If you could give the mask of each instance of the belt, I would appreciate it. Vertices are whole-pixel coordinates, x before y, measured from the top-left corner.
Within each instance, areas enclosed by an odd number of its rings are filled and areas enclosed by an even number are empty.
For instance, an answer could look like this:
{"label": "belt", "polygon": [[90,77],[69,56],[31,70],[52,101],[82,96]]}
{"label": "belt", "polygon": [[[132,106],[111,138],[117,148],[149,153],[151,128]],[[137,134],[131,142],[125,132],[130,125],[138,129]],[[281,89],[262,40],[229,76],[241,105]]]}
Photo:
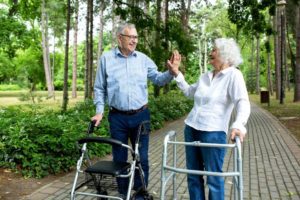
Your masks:
{"label": "belt", "polygon": [[134,110],[125,111],[119,110],[113,107],[110,107],[110,112],[114,113],[118,113],[126,115],[133,115],[138,113],[146,109],[147,107],[148,109],[148,105],[146,103],[145,105],[138,109]]}

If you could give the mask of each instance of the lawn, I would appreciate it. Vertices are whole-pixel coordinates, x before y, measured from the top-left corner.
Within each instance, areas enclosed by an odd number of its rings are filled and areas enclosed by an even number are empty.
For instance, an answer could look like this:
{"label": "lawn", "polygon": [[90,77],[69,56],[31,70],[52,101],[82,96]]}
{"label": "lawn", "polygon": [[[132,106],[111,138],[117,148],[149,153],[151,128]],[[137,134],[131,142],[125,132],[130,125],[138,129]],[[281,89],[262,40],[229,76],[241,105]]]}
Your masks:
{"label": "lawn", "polygon": [[[5,106],[3,107],[14,105],[27,105],[36,104],[36,103],[47,106],[48,107],[61,107],[62,103],[63,96],[63,92],[61,91],[55,91],[55,99],[53,98],[47,98],[47,91],[36,91],[34,94],[34,99],[35,103],[33,101],[28,91],[24,90],[20,90],[16,91],[0,91],[0,106]],[[73,106],[77,102],[83,100],[83,95],[84,95],[83,91],[78,91],[77,93],[78,97],[76,98],[72,98],[71,96],[72,94],[70,90],[69,92],[69,106]]]}
{"label": "lawn", "polygon": [[250,100],[263,108],[267,110],[279,119],[290,131],[300,142],[300,102],[293,102],[293,95],[294,95],[293,91],[286,91],[286,96],[284,100],[284,104],[280,104],[278,98],[277,100],[275,94],[272,95],[274,96],[270,96],[270,107],[269,105],[265,103],[261,104],[260,101],[260,96],[255,94],[250,94]]}

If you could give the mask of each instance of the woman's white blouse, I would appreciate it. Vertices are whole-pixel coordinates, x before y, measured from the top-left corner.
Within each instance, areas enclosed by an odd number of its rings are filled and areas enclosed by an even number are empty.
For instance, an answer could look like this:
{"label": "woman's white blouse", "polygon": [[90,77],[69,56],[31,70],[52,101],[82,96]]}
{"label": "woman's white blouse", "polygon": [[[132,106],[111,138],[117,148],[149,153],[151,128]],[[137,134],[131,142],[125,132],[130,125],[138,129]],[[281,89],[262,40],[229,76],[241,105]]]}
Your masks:
{"label": "woman's white blouse", "polygon": [[180,72],[175,79],[179,88],[183,91],[184,95],[194,99],[194,105],[185,122],[188,125],[198,130],[207,131],[223,131],[227,133],[230,119],[234,107],[236,111],[235,119],[230,127],[238,129],[245,135],[247,131],[245,127],[250,114],[250,104],[244,79],[242,73],[234,67],[229,67],[216,74],[213,79],[213,74],[211,71],[201,75],[197,82],[191,85],[186,82],[183,75]]}

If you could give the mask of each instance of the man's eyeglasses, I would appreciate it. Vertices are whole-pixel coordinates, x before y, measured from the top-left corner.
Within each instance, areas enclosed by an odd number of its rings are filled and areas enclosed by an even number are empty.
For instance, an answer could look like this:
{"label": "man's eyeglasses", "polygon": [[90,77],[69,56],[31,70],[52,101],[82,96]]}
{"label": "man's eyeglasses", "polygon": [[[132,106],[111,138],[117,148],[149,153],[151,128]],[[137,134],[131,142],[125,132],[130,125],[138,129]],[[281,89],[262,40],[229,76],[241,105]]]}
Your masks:
{"label": "man's eyeglasses", "polygon": [[137,40],[138,38],[138,36],[134,35],[133,35],[119,34],[122,36],[129,38],[131,40]]}

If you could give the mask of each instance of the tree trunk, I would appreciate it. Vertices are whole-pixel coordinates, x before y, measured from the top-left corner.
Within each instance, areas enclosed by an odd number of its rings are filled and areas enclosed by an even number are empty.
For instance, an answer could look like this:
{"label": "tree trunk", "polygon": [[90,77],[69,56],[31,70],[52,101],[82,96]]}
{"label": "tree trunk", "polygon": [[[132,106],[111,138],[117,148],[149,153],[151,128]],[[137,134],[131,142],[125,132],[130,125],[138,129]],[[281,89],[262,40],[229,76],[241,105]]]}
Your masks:
{"label": "tree trunk", "polygon": [[[117,42],[116,37],[116,25],[119,23],[120,17],[115,15],[115,13],[113,11],[112,17],[112,37],[111,44],[111,48],[113,48],[118,45],[115,43]],[[116,5],[114,0],[112,3],[112,10],[114,11],[115,9],[115,7]]]}
{"label": "tree trunk", "polygon": [[300,6],[298,3],[296,10],[296,60],[295,77],[295,83],[294,98],[294,102],[299,102],[300,100]]}
{"label": "tree trunk", "polygon": [[202,59],[202,33],[199,33],[198,40],[198,50],[199,54],[198,52],[199,56],[199,60],[198,58],[199,64],[199,69],[201,75],[203,72],[202,68],[203,70]]}
{"label": "tree trunk", "polygon": [[185,0],[181,0],[181,21],[185,34],[188,34],[188,27],[189,17],[191,5],[191,0],[188,0],[187,6],[186,7]]}
{"label": "tree trunk", "polygon": [[88,98],[92,98],[93,90],[93,76],[94,72],[93,61],[93,0],[89,0],[90,6],[89,5],[90,13],[89,11],[90,17],[90,21],[89,40],[89,73],[89,82],[88,80],[89,87]]}
{"label": "tree trunk", "polygon": [[256,54],[256,93],[259,94],[260,90],[260,37],[258,33],[256,39],[257,39]]}
{"label": "tree trunk", "polygon": [[77,96],[77,43],[78,25],[78,18],[79,4],[79,0],[75,0],[75,15],[74,24],[73,47],[73,58],[72,75],[72,98],[76,98]]}
{"label": "tree trunk", "polygon": [[48,97],[53,97],[54,95],[54,90],[51,76],[50,61],[49,52],[48,35],[48,31],[47,16],[46,9],[45,0],[42,1],[41,10],[41,23],[42,41],[43,57],[44,67],[46,82],[48,93]]}
{"label": "tree trunk", "polygon": [[[164,13],[164,18],[165,34],[165,44],[164,48],[165,52],[169,52],[169,0],[165,0],[164,3],[164,9],[163,7]],[[170,90],[170,85],[168,84],[167,83],[164,87],[164,94],[168,93]]]}
{"label": "tree trunk", "polygon": [[274,43],[275,49],[274,53],[275,59],[275,76],[276,94],[276,99],[279,99],[280,95],[281,82],[280,81],[280,66],[281,56],[280,49],[280,45],[281,39],[280,41],[281,36],[280,29],[281,31],[280,22],[280,14],[279,9],[276,9],[276,15],[274,18],[274,22],[275,32],[277,33],[274,37]]}
{"label": "tree trunk", "polygon": [[[155,39],[155,45],[158,49],[157,51],[160,51],[161,45],[160,27],[161,25],[161,0],[157,0],[156,5],[157,5],[156,22],[157,30],[156,28]],[[158,97],[160,94],[160,87],[156,85],[154,87],[154,97]],[[155,62],[158,65],[162,64],[160,62],[159,56],[156,51]]]}
{"label": "tree trunk", "polygon": [[284,88],[286,88],[287,87],[290,92],[289,75],[289,71],[287,63],[287,58],[286,53],[287,55],[286,49],[287,51],[286,45],[287,47],[286,40],[287,35],[286,32],[286,18],[285,7],[282,14],[282,41],[283,47],[282,51],[284,72]]}
{"label": "tree trunk", "polygon": [[[55,49],[55,33],[53,33],[53,54],[52,65],[51,72],[52,70],[51,75],[51,81],[53,89],[53,91],[55,91],[54,82],[54,77],[55,61],[55,52],[56,54]],[[55,101],[55,92],[53,92],[53,98]]]}
{"label": "tree trunk", "polygon": [[87,99],[89,96],[89,61],[90,55],[89,57],[90,52],[89,43],[89,35],[90,15],[90,10],[89,8],[90,4],[88,0],[87,2],[87,7],[86,24],[86,33],[85,50],[85,84],[84,99]]}
{"label": "tree trunk", "polygon": [[[270,93],[270,95],[273,95],[273,87],[272,80],[271,65],[271,57],[270,48],[267,53],[267,78],[268,86],[268,90]],[[270,38],[268,35],[267,39],[270,45]]]}
{"label": "tree trunk", "polygon": [[65,53],[64,73],[64,82],[63,97],[63,101],[62,110],[65,112],[67,110],[68,98],[68,68],[69,46],[69,39],[70,21],[71,10],[70,5],[70,0],[68,0],[67,3],[67,19],[66,36]]}
{"label": "tree trunk", "polygon": [[99,33],[98,38],[99,36],[98,43],[97,60],[97,67],[99,67],[100,62],[99,64],[100,59],[99,59],[102,54],[103,50],[103,35],[104,23],[104,19],[103,14],[106,6],[105,5],[104,1],[101,1],[100,4],[101,4],[99,10]]}

